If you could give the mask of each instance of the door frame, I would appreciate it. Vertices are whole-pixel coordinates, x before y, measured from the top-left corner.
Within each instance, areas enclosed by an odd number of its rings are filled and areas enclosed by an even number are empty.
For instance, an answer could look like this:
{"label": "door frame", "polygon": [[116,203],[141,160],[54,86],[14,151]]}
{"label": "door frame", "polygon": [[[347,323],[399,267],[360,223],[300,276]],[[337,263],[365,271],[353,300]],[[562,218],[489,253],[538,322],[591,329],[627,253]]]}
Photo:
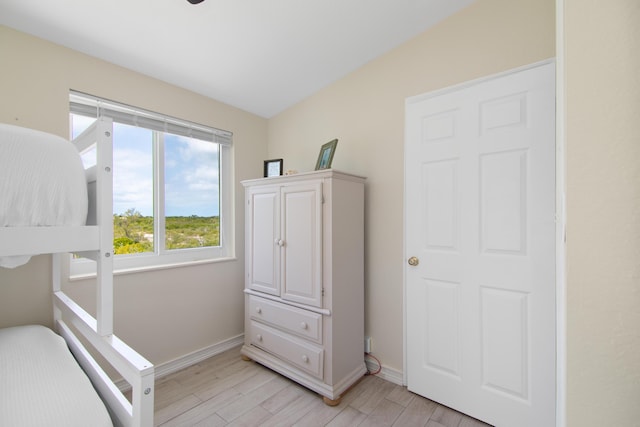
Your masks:
{"label": "door frame", "polygon": [[[555,232],[556,264],[555,278],[556,300],[556,426],[564,426],[566,421],[566,255],[566,217],[565,208],[566,204],[565,179],[566,170],[565,159],[565,113],[564,54],[560,48],[557,52],[559,59],[552,58],[468,81],[455,85],[414,96],[405,99],[405,112],[408,105],[509,75],[551,63],[555,64],[556,80],[556,110],[555,114],[556,138],[555,144],[556,160],[556,183],[555,188],[556,210],[556,228]],[[403,271],[403,386],[407,383],[407,267],[404,263]],[[406,247],[407,225],[407,216],[406,171],[403,178],[403,263],[408,257]],[[561,10],[564,6],[564,0],[557,0],[557,29],[561,30]],[[559,31],[556,43],[560,45],[563,39]],[[404,163],[405,172],[407,159],[405,155]],[[403,147],[407,145],[406,138]]]}
{"label": "door frame", "polygon": [[564,16],[565,0],[555,0],[555,18],[556,78],[556,426],[566,426],[566,389],[567,367],[567,338],[566,317],[567,309],[566,286],[566,132],[566,96],[565,63],[565,35]]}

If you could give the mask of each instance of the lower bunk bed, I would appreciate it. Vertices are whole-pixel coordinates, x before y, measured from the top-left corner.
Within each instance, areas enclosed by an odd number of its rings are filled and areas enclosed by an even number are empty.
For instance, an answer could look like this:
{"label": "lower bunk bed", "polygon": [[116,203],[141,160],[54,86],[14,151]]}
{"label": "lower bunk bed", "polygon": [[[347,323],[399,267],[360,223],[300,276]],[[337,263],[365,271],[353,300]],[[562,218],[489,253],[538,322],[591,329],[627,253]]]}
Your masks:
{"label": "lower bunk bed", "polygon": [[93,334],[73,332],[65,322],[59,320],[57,324],[58,334],[46,326],[30,325],[0,328],[0,426],[34,427],[39,426],[55,427],[118,426],[153,426],[154,374],[153,365],[113,335],[109,337],[94,336],[93,340],[101,349],[100,354],[114,366],[130,386],[131,402],[97,362],[78,337]]}
{"label": "lower bunk bed", "polygon": [[[53,324],[55,330],[39,325],[17,325],[0,329],[0,426],[153,426],[154,368],[152,364],[113,333],[113,296],[112,131],[112,120],[100,118],[72,143],[54,135],[0,123],[0,267],[13,268],[26,263],[32,255],[53,254],[52,270]],[[63,291],[61,284],[62,255],[69,252],[78,253],[97,262],[96,295],[96,318],[92,316]],[[131,391],[128,399],[92,355],[98,355],[120,375]],[[79,155],[88,151],[95,152],[95,165],[85,171]]]}
{"label": "lower bunk bed", "polygon": [[0,426],[92,426],[99,427],[112,425],[108,411],[87,377],[78,365],[63,338],[44,326],[30,325],[0,329],[0,397]]}

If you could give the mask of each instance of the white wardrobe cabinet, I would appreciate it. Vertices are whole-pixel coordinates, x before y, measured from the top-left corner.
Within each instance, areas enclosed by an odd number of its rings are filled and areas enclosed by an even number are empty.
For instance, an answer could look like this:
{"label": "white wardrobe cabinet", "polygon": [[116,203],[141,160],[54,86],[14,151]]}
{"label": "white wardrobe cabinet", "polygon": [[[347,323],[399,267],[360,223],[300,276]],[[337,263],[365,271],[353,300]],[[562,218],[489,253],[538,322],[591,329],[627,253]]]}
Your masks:
{"label": "white wardrobe cabinet", "polygon": [[342,394],[366,372],[363,350],[364,324],[364,178],[332,170],[325,170],[288,176],[242,181],[245,188],[246,253],[245,278],[245,342],[240,353],[247,359],[252,359],[321,394],[327,404],[338,404]]}

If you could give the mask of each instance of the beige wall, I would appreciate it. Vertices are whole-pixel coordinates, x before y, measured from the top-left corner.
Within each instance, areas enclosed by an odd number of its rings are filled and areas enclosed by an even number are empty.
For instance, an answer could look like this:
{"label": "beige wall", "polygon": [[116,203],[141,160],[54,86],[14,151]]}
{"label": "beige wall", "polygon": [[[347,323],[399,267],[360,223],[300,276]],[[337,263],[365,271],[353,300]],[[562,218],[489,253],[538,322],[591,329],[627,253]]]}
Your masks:
{"label": "beige wall", "polygon": [[[175,269],[115,276],[115,332],[155,364],[163,363],[243,333],[243,312],[244,228],[241,179],[261,177],[263,160],[266,156],[267,120],[258,117],[207,98],[45,41],[0,26],[0,122],[11,123],[68,136],[68,92],[73,89],[234,132],[235,183],[236,246],[237,260]],[[30,323],[51,324],[50,256],[39,256],[26,265],[14,270],[0,269],[0,327]],[[75,282],[65,288],[81,300],[89,311],[94,307],[94,287],[84,282]]]}
{"label": "beige wall", "polygon": [[[366,237],[366,332],[373,337],[373,350],[385,367],[402,371],[402,265],[403,142],[404,98],[554,56],[554,0],[479,0],[476,4],[268,121],[264,120],[160,82],[19,33],[0,27],[0,57],[3,61],[0,82],[0,119],[64,135],[67,131],[67,90],[73,88],[234,131],[236,179],[259,176],[263,158],[284,157],[286,169],[313,170],[320,145],[337,136],[339,141],[334,167],[367,176]],[[640,133],[640,29],[640,11],[637,1],[593,2],[565,0],[566,75],[567,291],[567,426],[637,425],[640,413],[637,401],[640,394],[640,220],[640,145],[637,138]],[[238,261],[116,277],[117,329],[156,364],[242,333],[242,205],[236,200]],[[33,322],[50,323],[49,256],[40,256],[18,270],[0,270],[0,326]],[[73,292],[92,298],[91,288],[73,283]]]}
{"label": "beige wall", "polygon": [[640,426],[640,103],[640,2],[633,0],[586,2],[579,0],[565,0],[565,20],[567,200],[567,426]]}
{"label": "beige wall", "polygon": [[554,57],[554,1],[481,0],[402,46],[379,58],[286,111],[269,121],[269,158],[284,157],[285,169],[313,170],[320,146],[334,137],[339,139],[332,167],[366,176],[366,306],[366,334],[371,336],[373,352],[386,368],[399,372],[403,370],[403,183],[404,105],[405,98],[549,58]]}

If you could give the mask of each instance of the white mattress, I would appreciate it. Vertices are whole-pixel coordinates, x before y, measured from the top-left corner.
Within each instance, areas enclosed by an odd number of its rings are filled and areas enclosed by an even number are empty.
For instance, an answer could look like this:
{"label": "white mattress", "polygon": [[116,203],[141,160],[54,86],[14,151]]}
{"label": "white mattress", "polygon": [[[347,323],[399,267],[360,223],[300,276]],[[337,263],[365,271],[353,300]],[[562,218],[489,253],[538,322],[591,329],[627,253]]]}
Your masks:
{"label": "white mattress", "polygon": [[59,426],[63,427],[112,426],[112,422],[104,405],[89,380],[73,357],[63,338],[44,326],[31,325],[0,329],[0,426]]}
{"label": "white mattress", "polygon": [[[0,227],[31,226],[77,226],[85,224],[88,210],[88,200],[85,173],[80,157],[72,143],[65,139],[55,135],[11,125],[0,123]],[[0,266],[13,267],[25,259],[0,259]]]}

